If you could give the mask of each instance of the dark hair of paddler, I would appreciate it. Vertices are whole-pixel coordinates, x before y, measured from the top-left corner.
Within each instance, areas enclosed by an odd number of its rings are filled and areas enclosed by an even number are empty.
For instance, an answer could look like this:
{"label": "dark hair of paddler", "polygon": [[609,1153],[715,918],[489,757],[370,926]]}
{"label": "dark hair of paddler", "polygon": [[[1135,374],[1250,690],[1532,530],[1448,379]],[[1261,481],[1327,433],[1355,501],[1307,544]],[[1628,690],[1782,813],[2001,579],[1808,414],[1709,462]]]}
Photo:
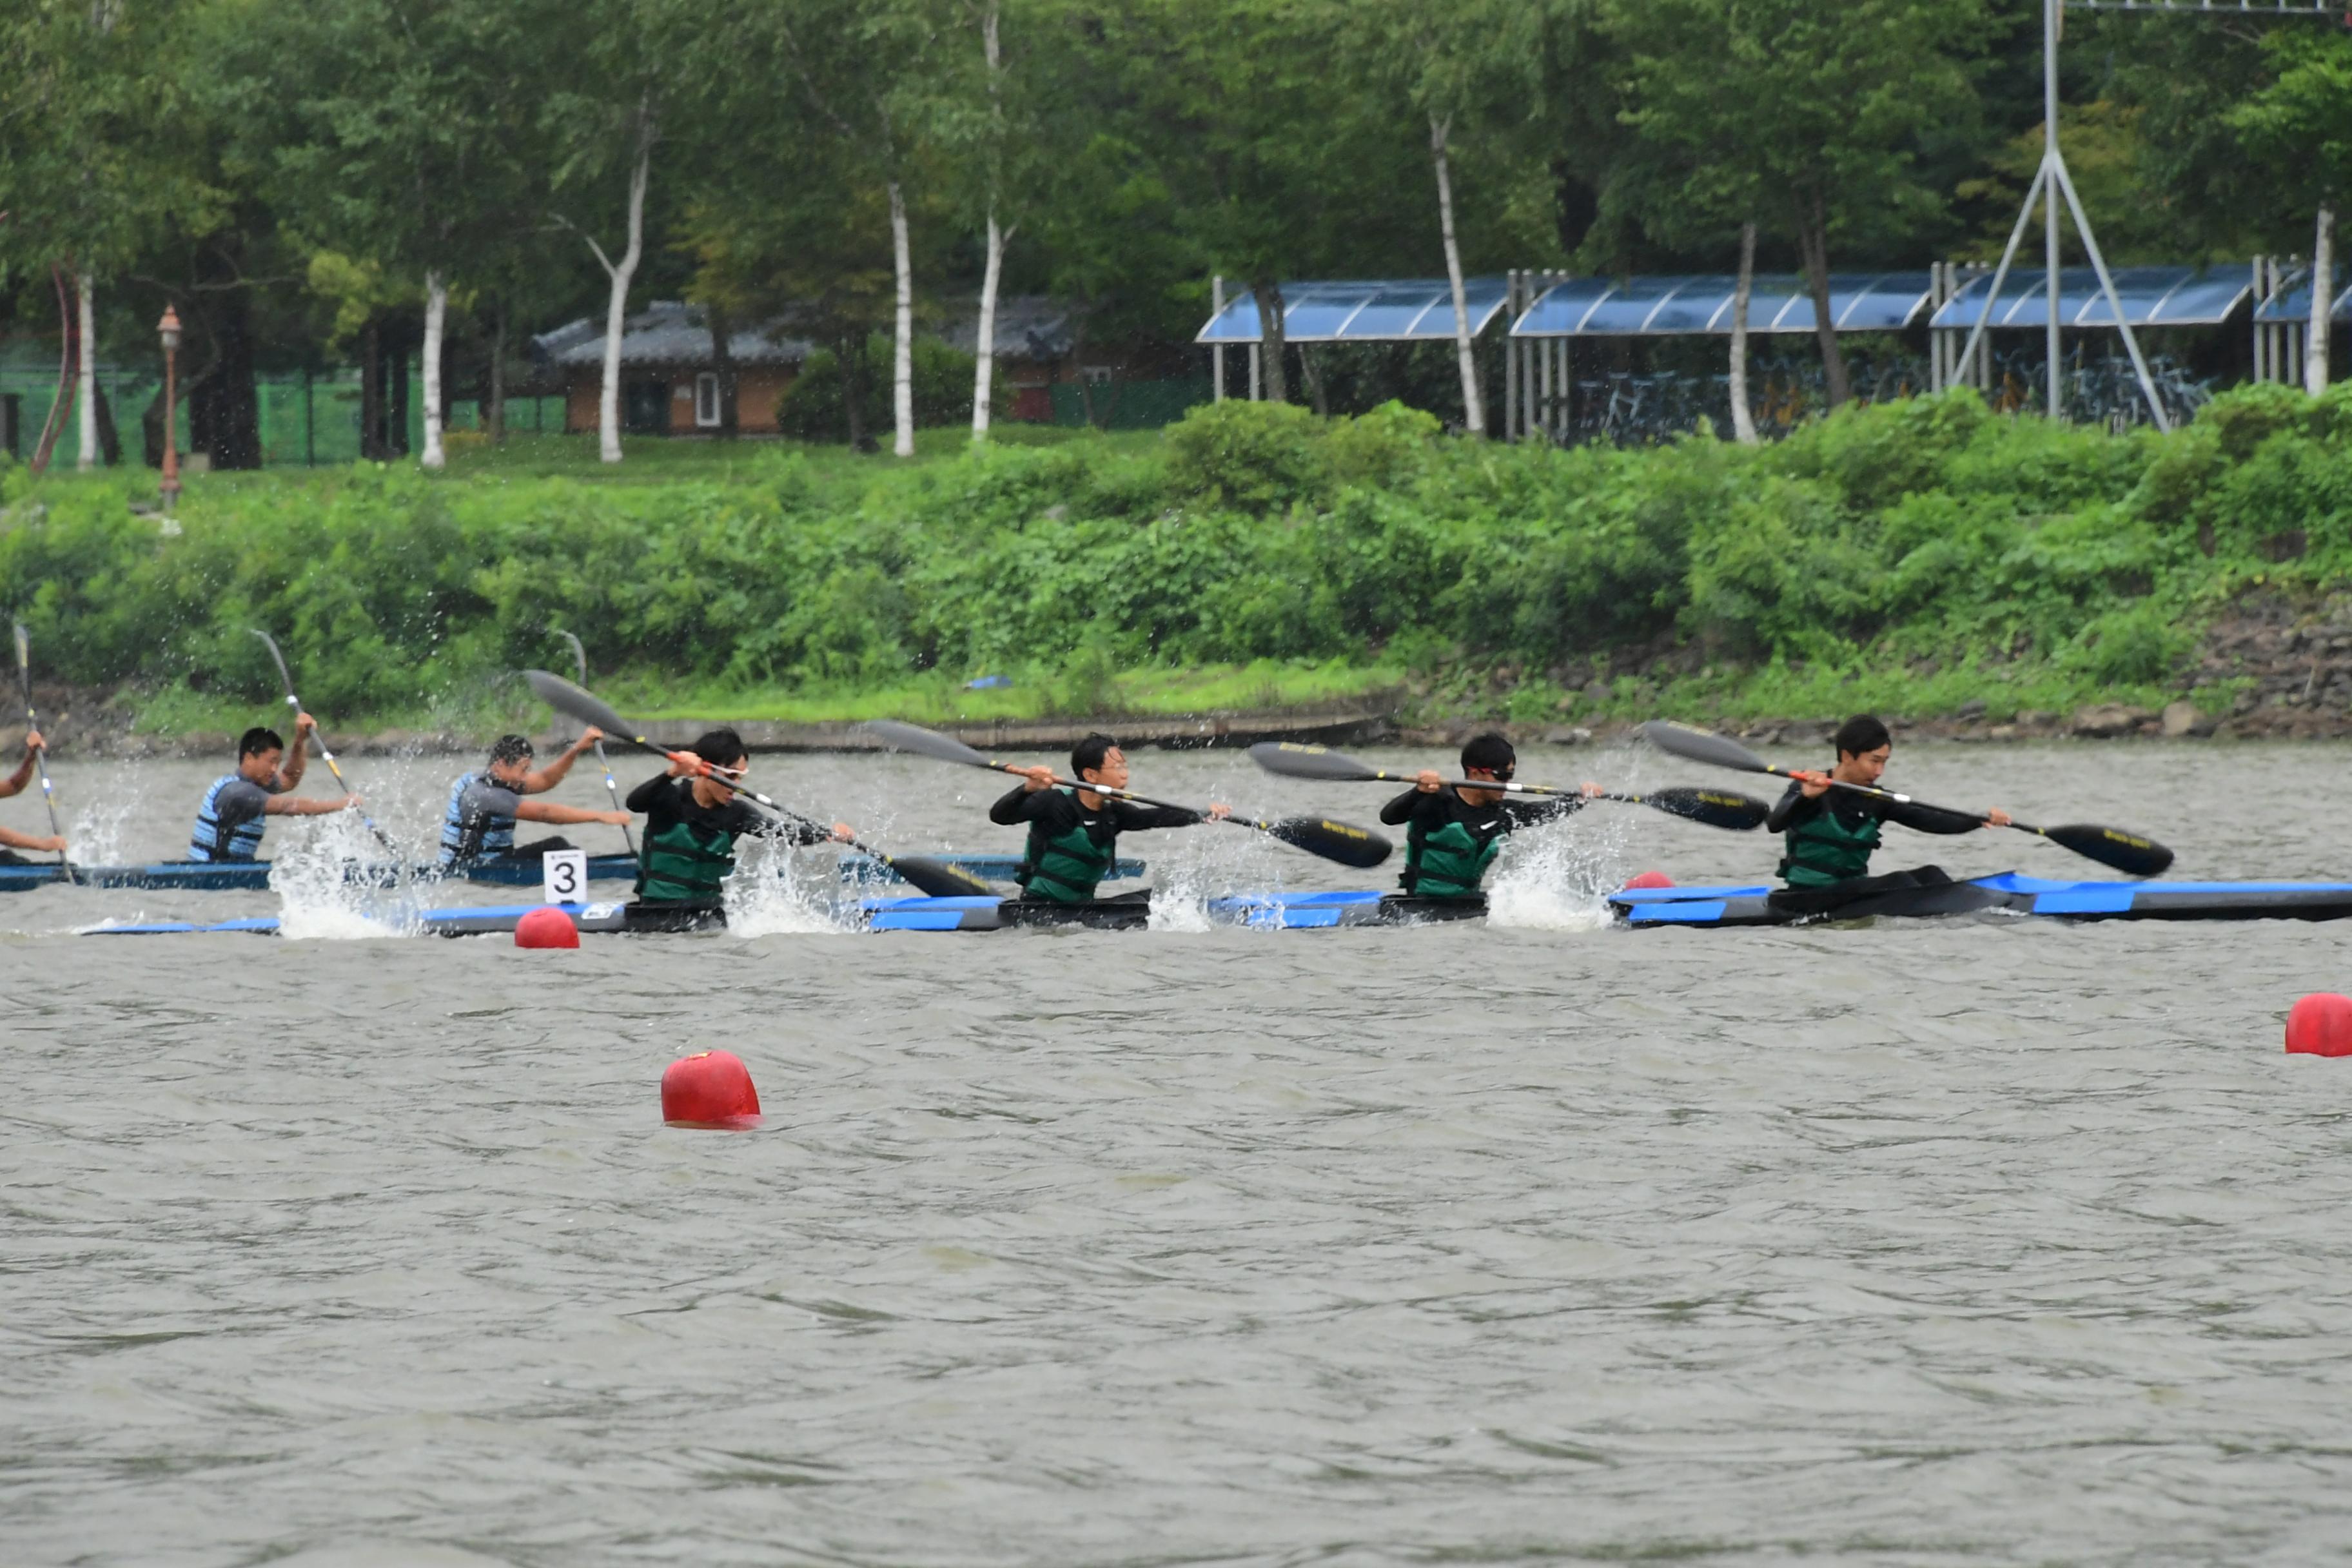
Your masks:
{"label": "dark hair of paddler", "polygon": [[244,732],[239,741],[238,749],[239,759],[274,750],[284,751],[285,743],[281,736],[275,731],[265,726],[254,726]]}
{"label": "dark hair of paddler", "polygon": [[1862,714],[1849,718],[1836,731],[1833,742],[1838,756],[1861,755],[1892,744],[1892,738],[1886,725],[1874,715]]}
{"label": "dark hair of paddler", "polygon": [[1101,768],[1108,752],[1119,745],[1115,738],[1104,732],[1092,732],[1084,737],[1074,748],[1070,757],[1074,774],[1083,780],[1086,772]]}

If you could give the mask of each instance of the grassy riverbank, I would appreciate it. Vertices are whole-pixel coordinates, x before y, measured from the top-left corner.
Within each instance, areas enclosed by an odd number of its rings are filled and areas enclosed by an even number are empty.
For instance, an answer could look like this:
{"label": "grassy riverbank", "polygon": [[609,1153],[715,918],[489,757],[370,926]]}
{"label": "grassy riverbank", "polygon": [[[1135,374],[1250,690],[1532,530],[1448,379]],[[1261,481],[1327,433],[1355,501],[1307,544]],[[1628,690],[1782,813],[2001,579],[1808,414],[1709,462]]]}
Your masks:
{"label": "grassy riverbank", "polygon": [[446,475],[392,466],[204,477],[190,486],[174,534],[131,508],[152,494],[152,475],[0,477],[0,597],[32,626],[43,674],[82,689],[114,689],[146,730],[233,729],[276,695],[267,658],[244,628],[270,626],[297,663],[306,700],[349,725],[483,727],[530,712],[506,671],[566,662],[550,626],[580,633],[601,686],[647,716],[1010,718],[1296,706],[1402,687],[1411,719],[1583,722],[1664,712],[1706,721],[1824,716],[1864,706],[1919,718],[2193,699],[2216,713],[2245,702],[2250,682],[2201,656],[2208,627],[2249,596],[2314,606],[2352,582],[2352,398],[2262,386],[2230,395],[2178,436],[2110,435],[1990,416],[1969,393],[1848,412],[1760,450],[1696,439],[1661,449],[1553,451],[1444,439],[1426,417],[1400,408],[1326,423],[1297,409],[1225,404],[1154,436],[1023,431],[979,456],[944,430],[910,463],[774,443],[634,443],[629,462],[607,470],[576,437],[458,449]]}

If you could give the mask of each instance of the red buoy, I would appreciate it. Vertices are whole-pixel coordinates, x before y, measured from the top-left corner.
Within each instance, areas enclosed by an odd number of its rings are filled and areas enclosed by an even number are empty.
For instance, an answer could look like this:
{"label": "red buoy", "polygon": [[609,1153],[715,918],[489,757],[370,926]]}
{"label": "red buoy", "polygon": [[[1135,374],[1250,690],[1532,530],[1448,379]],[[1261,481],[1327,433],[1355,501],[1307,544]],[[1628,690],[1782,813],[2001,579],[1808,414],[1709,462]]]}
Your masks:
{"label": "red buoy", "polygon": [[515,945],[521,948],[575,949],[580,945],[578,929],[571,915],[561,908],[550,905],[533,909],[521,917],[515,929]]}
{"label": "red buoy", "polygon": [[1663,871],[1653,869],[1644,871],[1631,879],[1623,885],[1627,889],[1670,889],[1675,886],[1674,880]]}
{"label": "red buoy", "polygon": [[2325,1057],[2352,1057],[2352,997],[2329,992],[2306,994],[2292,1005],[2285,1025],[2285,1051],[2291,1054],[2309,1054]]}
{"label": "red buoy", "polygon": [[677,1059],[666,1069],[660,1085],[664,1121],[675,1125],[734,1129],[757,1125],[761,1119],[761,1106],[747,1067],[739,1058],[725,1050],[713,1050]]}

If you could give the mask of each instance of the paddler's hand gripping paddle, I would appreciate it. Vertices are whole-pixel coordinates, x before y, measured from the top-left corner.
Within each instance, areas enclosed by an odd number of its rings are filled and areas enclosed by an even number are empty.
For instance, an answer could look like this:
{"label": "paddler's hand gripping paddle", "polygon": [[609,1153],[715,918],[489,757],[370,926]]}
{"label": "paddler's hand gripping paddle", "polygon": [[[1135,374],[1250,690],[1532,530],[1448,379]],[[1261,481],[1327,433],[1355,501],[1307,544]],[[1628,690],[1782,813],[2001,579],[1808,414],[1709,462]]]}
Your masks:
{"label": "paddler's hand gripping paddle", "polygon": [[[273,637],[267,632],[257,628],[248,628],[250,633],[265,644],[280,676],[289,710],[297,721],[294,745],[302,744],[299,721],[302,710],[287,663]],[[320,756],[327,764],[339,787],[347,796],[354,794],[341,772],[336,759],[327,743],[322,731],[313,731]],[[398,847],[362,808],[359,813],[362,821],[385,848],[398,855]]]}
{"label": "paddler's hand gripping paddle", "polygon": [[[535,693],[552,707],[643,750],[674,762],[689,757],[646,739],[614,710],[583,688],[544,670],[524,670],[524,679]],[[853,838],[847,845],[888,867],[910,885],[933,897],[997,897],[995,890],[983,881],[945,863],[926,857],[893,857]],[[705,764],[698,770],[702,775],[785,819],[831,835],[831,827],[794,812],[761,793],[741,785]]]}

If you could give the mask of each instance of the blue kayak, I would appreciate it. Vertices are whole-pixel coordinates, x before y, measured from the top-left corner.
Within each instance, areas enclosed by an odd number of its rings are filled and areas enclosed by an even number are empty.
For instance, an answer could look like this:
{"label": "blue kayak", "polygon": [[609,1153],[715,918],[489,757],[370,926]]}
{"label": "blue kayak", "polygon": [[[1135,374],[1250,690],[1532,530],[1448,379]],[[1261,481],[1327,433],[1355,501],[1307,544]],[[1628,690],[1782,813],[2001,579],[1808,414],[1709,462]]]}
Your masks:
{"label": "blue kayak", "polygon": [[2290,881],[2056,880],[2008,872],[1935,887],[1902,889],[1866,897],[1825,912],[1796,913],[1771,906],[1769,885],[1704,886],[1619,890],[1608,899],[1615,916],[1629,926],[1702,928],[1790,925],[1885,917],[1920,918],[1989,911],[2077,921],[2109,920],[2232,921],[2283,919],[2322,921],[2352,917],[2352,883]]}
{"label": "blue kayak", "polygon": [[[0,865],[0,892],[21,891],[58,885],[163,890],[252,890],[268,889],[271,861],[240,862],[178,861],[115,866]],[[481,860],[454,870],[428,865],[410,868],[414,880],[455,879],[494,885],[539,886],[543,877],[539,860]],[[988,880],[1011,883],[1021,858],[1014,855],[951,853],[932,858]],[[625,854],[590,855],[587,870],[591,881],[633,881],[637,874],[637,860]],[[842,856],[839,871],[844,880],[878,884],[899,880],[893,868],[862,855]],[[346,880],[389,886],[400,879],[394,868],[353,862],[346,867]],[[1139,878],[1146,868],[1142,860],[1122,858],[1108,875],[1113,878]]]}

